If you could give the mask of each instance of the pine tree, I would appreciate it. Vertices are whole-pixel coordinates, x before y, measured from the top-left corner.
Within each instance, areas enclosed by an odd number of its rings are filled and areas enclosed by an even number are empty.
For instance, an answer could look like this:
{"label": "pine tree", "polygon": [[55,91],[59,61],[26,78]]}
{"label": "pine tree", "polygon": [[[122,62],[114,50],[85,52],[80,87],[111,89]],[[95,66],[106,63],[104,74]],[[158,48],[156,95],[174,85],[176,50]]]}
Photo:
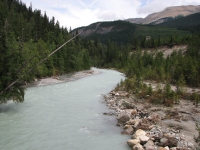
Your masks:
{"label": "pine tree", "polygon": [[0,103],[5,103],[9,100],[12,100],[16,102],[23,102],[24,98],[24,90],[21,86],[20,88],[20,82],[19,82],[14,85],[10,87],[9,86],[12,82],[19,78],[20,78],[21,74],[19,71],[19,70],[22,66],[22,56],[19,50],[18,51],[19,48],[16,42],[12,32],[9,29],[9,25],[6,19],[3,29],[0,30],[0,54],[1,52],[0,59],[0,77],[1,81],[0,86]]}

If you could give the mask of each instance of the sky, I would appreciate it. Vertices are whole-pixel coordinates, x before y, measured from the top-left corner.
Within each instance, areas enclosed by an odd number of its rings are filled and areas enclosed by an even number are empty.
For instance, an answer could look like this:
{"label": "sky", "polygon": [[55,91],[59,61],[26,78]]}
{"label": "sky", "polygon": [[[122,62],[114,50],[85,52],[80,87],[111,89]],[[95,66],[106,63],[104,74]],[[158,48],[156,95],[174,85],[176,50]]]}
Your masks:
{"label": "sky", "polygon": [[41,10],[42,15],[45,11],[50,20],[54,16],[56,20],[58,20],[61,26],[73,29],[78,27],[90,25],[92,23],[100,21],[107,21],[122,20],[130,18],[136,18],[145,17],[149,14],[161,11],[170,6],[193,5],[200,5],[200,0],[33,0],[21,0],[29,7],[31,4],[33,9],[37,9]]}

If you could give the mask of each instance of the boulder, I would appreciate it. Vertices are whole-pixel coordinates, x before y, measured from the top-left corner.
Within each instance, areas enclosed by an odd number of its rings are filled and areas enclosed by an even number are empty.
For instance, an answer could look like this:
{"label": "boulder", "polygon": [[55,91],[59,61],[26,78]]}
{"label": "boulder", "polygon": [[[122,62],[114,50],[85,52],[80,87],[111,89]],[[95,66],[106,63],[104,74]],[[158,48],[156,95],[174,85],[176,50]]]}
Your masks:
{"label": "boulder", "polygon": [[163,138],[161,139],[160,140],[160,145],[165,146],[166,146],[167,143],[168,145],[168,139],[167,138]]}
{"label": "boulder", "polygon": [[152,140],[149,140],[144,146],[146,150],[155,150],[154,143]]}
{"label": "boulder", "polygon": [[133,139],[137,139],[140,140],[140,143],[145,144],[149,139],[150,138],[146,136],[146,132],[140,129],[138,129],[132,137]]}
{"label": "boulder", "polygon": [[154,146],[154,142],[151,140],[149,140],[144,146],[145,148],[146,146],[146,148],[150,146]]}
{"label": "boulder", "polygon": [[134,108],[131,112],[132,115],[136,115],[137,114],[137,110],[135,109]]}
{"label": "boulder", "polygon": [[169,139],[168,140],[168,144],[166,146],[172,147],[176,147],[178,143],[177,139],[175,138],[171,138]]}
{"label": "boulder", "polygon": [[146,135],[146,132],[143,130],[139,129],[135,132],[135,136],[138,137],[144,135]]}
{"label": "boulder", "polygon": [[123,124],[130,120],[130,115],[126,113],[121,113],[123,114],[119,114],[117,118],[118,122],[118,123]]}
{"label": "boulder", "polygon": [[131,119],[125,123],[128,125],[134,125],[135,123],[135,119]]}
{"label": "boulder", "polygon": [[134,129],[135,128],[139,127],[137,126],[143,121],[141,119],[135,119]]}
{"label": "boulder", "polygon": [[141,119],[131,119],[125,123],[129,125],[134,125],[134,128],[137,128],[138,126],[142,121]]}
{"label": "boulder", "polygon": [[149,140],[149,137],[148,137],[144,135],[140,135],[139,137],[140,143],[144,144],[145,143]]}
{"label": "boulder", "polygon": [[127,143],[130,147],[132,147],[141,142],[137,139],[130,139],[132,140],[128,140]]}
{"label": "boulder", "polygon": [[167,149],[165,150],[170,150],[168,146],[167,146],[163,148]]}
{"label": "boulder", "polygon": [[157,149],[153,146],[150,146],[145,149],[146,150],[155,150]]}
{"label": "boulder", "polygon": [[122,133],[122,134],[126,134],[131,135],[134,133],[134,130],[132,126],[130,125],[125,125],[123,130]]}
{"label": "boulder", "polygon": [[132,150],[144,150],[143,146],[142,145],[138,143],[139,144],[137,144],[134,146],[133,146]]}
{"label": "boulder", "polygon": [[155,126],[156,125],[151,125],[150,127],[149,125],[149,130],[153,129]]}

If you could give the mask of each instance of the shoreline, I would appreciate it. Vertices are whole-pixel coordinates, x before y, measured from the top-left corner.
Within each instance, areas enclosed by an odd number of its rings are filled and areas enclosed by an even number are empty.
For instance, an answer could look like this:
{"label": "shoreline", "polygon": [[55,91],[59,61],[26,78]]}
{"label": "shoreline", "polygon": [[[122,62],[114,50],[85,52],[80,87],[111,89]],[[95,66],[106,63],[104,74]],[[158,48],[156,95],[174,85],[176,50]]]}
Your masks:
{"label": "shoreline", "polygon": [[26,84],[28,85],[24,85],[21,87],[27,88],[31,87],[44,86],[49,85],[62,83],[67,82],[73,81],[86,77],[93,75],[94,75],[102,73],[93,69],[95,67],[93,67],[89,70],[85,70],[72,73],[65,74],[58,76],[47,77],[39,79],[35,79],[35,81],[31,81],[33,82]]}
{"label": "shoreline", "polygon": [[200,146],[200,143],[197,143],[194,138],[200,136],[198,131],[196,129],[196,124],[200,124],[200,108],[196,108],[190,101],[185,100],[181,100],[181,103],[172,107],[165,107],[161,105],[154,105],[143,100],[135,98],[134,95],[129,95],[129,93],[125,91],[117,91],[113,90],[108,94],[104,95],[104,98],[108,107],[115,112],[105,112],[104,115],[115,115],[118,121],[117,126],[123,127],[121,133],[130,135],[130,140],[127,141],[127,144],[134,150],[181,150],[194,150]]}

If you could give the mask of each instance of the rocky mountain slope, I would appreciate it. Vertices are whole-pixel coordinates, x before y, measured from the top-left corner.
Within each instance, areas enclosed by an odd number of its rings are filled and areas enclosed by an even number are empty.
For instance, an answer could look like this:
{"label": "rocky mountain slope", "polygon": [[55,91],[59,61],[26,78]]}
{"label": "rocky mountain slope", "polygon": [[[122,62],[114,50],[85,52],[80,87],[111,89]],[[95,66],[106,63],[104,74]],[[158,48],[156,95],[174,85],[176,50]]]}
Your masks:
{"label": "rocky mountain slope", "polygon": [[148,35],[154,38],[158,38],[160,35],[163,39],[164,38],[168,37],[173,34],[182,35],[187,35],[191,32],[178,30],[175,28],[161,27],[159,26],[147,25],[133,24],[129,22],[125,21],[119,21],[121,20],[117,21],[113,21],[101,22],[94,23],[88,26],[75,29],[72,32],[72,34],[76,34],[81,32],[80,36],[83,38],[90,39],[95,40],[93,39],[98,39],[99,42],[106,43],[108,42],[108,40],[121,44],[121,43],[126,44],[132,42],[133,42],[134,39],[144,37]]}
{"label": "rocky mountain slope", "polygon": [[188,5],[190,6],[178,6],[168,7],[165,9],[163,11],[151,14],[150,14],[146,17],[143,19],[139,18],[141,19],[136,18],[130,19],[128,19],[126,20],[132,23],[141,24],[157,24],[176,18],[183,16],[183,17],[186,16],[196,13],[200,12],[200,6]]}

